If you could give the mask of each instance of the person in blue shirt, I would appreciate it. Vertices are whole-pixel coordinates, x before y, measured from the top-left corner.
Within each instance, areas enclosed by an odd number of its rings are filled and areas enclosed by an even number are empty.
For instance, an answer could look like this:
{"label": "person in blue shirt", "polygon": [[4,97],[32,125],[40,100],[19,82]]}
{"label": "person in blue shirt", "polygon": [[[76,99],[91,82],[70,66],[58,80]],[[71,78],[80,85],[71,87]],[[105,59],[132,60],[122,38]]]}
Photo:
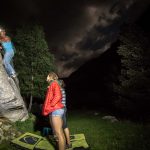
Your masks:
{"label": "person in blue shirt", "polygon": [[3,63],[7,73],[9,76],[14,78],[16,77],[16,73],[13,66],[12,59],[14,55],[14,51],[15,49],[11,41],[10,37],[6,36],[6,32],[5,29],[1,28],[0,29],[0,45],[1,43],[0,50],[4,49],[2,50],[4,50],[4,54]]}

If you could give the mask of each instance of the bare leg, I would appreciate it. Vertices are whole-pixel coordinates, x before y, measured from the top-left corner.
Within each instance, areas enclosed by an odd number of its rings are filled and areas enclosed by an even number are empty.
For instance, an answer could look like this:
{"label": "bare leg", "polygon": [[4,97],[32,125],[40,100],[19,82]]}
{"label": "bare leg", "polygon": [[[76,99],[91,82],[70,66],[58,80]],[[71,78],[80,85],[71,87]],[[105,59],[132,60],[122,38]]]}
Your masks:
{"label": "bare leg", "polygon": [[53,126],[52,117],[50,115],[49,120],[50,118],[50,124],[52,128],[53,135],[55,135],[54,127]]}
{"label": "bare leg", "polygon": [[56,141],[58,142],[58,139],[56,135],[52,121],[52,117],[50,117],[50,122],[52,129],[53,136]]}
{"label": "bare leg", "polygon": [[71,144],[70,139],[70,133],[69,128],[65,128],[64,131],[64,132],[66,139],[67,144],[70,145]]}
{"label": "bare leg", "polygon": [[65,150],[65,139],[62,127],[62,123],[63,125],[61,117],[57,116],[52,116],[51,119],[52,123],[52,127],[55,133],[58,138],[58,146],[59,150]]}

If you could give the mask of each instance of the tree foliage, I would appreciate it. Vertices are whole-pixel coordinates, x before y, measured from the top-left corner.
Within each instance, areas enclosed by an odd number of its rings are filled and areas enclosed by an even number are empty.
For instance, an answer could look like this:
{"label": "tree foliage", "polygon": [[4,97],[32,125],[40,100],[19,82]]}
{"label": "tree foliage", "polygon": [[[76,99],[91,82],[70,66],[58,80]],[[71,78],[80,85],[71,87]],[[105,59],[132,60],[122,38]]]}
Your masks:
{"label": "tree foliage", "polygon": [[45,92],[46,84],[46,77],[48,73],[48,72],[53,71],[55,70],[54,61],[54,57],[50,52],[46,41],[45,38],[44,32],[42,27],[37,25],[27,25],[29,26],[24,26],[16,30],[16,34],[14,38],[15,48],[16,46],[15,63],[15,67],[18,73],[18,75],[20,83],[21,92],[24,96],[28,97],[33,94],[33,97],[43,97]]}
{"label": "tree foliage", "polygon": [[120,45],[117,51],[121,58],[121,72],[119,78],[118,76],[119,84],[114,84],[114,88],[115,92],[119,95],[117,100],[115,102],[116,106],[122,110],[130,114],[131,113],[138,113],[136,112],[143,113],[141,112],[147,110],[150,105],[149,101],[150,91],[150,52],[149,41],[148,37],[146,37],[145,33],[138,27],[134,25],[135,26],[129,26],[125,28],[121,34],[120,39]]}

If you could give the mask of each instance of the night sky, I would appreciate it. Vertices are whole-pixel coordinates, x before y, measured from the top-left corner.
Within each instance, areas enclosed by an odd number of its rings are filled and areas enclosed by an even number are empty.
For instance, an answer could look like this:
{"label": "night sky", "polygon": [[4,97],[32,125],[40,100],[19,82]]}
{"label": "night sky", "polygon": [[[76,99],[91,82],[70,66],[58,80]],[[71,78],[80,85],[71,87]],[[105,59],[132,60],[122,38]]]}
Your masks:
{"label": "night sky", "polygon": [[56,62],[58,69],[59,75],[62,77],[68,77],[72,73],[78,69],[81,65],[86,63],[87,61],[100,56],[100,54],[109,49],[112,43],[116,41],[120,30],[120,26],[124,23],[131,23],[137,21],[141,16],[148,8],[150,1],[148,0],[96,0],[65,0],[61,1],[55,0],[14,0],[12,1],[6,0],[1,2],[0,24],[9,26],[7,27],[15,28],[19,26],[24,24],[37,23],[43,25],[45,32],[47,41],[49,46],[50,52],[54,54],[56,58]]}
{"label": "night sky", "polygon": [[[89,140],[90,147],[92,147],[90,142],[96,141],[98,143],[92,143],[96,145],[99,143],[106,148],[110,149],[114,147],[124,149],[135,147],[139,148],[148,148],[149,144],[149,135],[147,131],[150,121],[150,113],[149,108],[150,104],[149,97],[149,87],[147,83],[147,77],[149,80],[149,66],[144,66],[147,61],[139,61],[140,66],[143,73],[142,76],[142,80],[140,80],[141,74],[137,74],[136,78],[128,82],[125,82],[124,78],[130,78],[128,77],[121,76],[121,69],[127,66],[121,66],[121,56],[118,55],[117,51],[122,42],[119,38],[121,32],[124,27],[135,24],[144,31],[144,33],[150,40],[150,0],[5,0],[0,2],[0,26],[13,33],[22,25],[32,25],[38,24],[43,26],[47,43],[49,47],[49,51],[55,56],[55,63],[58,71],[57,74],[65,83],[67,112],[71,116],[69,121],[72,123],[72,128],[75,132],[82,131],[86,136],[87,141]],[[32,107],[31,111],[36,117],[36,122],[34,122],[34,133],[37,131],[44,131],[49,124],[48,118],[41,116],[41,109],[44,102],[44,97],[33,96],[33,103],[29,95],[27,85],[25,87],[25,94],[21,91],[24,100],[28,109],[31,103],[32,102]],[[100,118],[107,113],[113,117],[116,116],[119,121],[117,125],[111,118],[110,122],[103,122]],[[114,89],[114,84],[120,83],[120,78],[127,86],[119,86],[116,92]],[[126,74],[135,75],[134,65],[136,69],[138,67],[134,64],[129,71],[132,71],[128,73],[125,69]],[[132,46],[139,51],[139,49],[133,44],[131,47],[132,56],[134,55],[138,58],[139,55],[134,53],[134,50]],[[133,65],[137,60],[150,59],[144,55],[140,55],[141,59],[135,59],[133,58]],[[142,83],[144,86],[135,87],[128,87],[134,84],[134,81],[136,83],[134,86]],[[140,121],[140,124],[134,124],[126,119],[134,121]],[[32,82],[31,95],[34,93],[34,82]],[[23,124],[18,124],[19,130],[24,129]],[[25,125],[33,129],[29,119],[29,124]],[[39,90],[44,90],[40,87],[38,83]],[[32,116],[31,121],[33,122],[34,118]],[[139,79],[137,83],[136,82],[137,78]],[[133,84],[128,84],[132,81]],[[47,81],[44,79],[43,83]]]}

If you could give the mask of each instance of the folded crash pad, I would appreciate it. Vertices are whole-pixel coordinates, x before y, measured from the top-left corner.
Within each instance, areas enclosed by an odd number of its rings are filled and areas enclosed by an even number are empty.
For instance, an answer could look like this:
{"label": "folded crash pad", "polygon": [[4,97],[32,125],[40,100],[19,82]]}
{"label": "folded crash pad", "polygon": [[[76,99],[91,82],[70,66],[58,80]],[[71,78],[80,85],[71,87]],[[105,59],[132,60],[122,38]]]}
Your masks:
{"label": "folded crash pad", "polygon": [[[54,136],[49,136],[49,138],[43,137],[32,133],[28,133],[28,132],[15,139],[11,141],[11,143],[13,147],[13,149],[32,150],[55,150],[56,148],[56,142],[54,138],[52,137]],[[88,149],[89,147],[86,141],[84,134],[75,134],[70,136],[72,145],[72,148],[71,148],[67,150],[80,149],[78,148],[83,149]]]}

